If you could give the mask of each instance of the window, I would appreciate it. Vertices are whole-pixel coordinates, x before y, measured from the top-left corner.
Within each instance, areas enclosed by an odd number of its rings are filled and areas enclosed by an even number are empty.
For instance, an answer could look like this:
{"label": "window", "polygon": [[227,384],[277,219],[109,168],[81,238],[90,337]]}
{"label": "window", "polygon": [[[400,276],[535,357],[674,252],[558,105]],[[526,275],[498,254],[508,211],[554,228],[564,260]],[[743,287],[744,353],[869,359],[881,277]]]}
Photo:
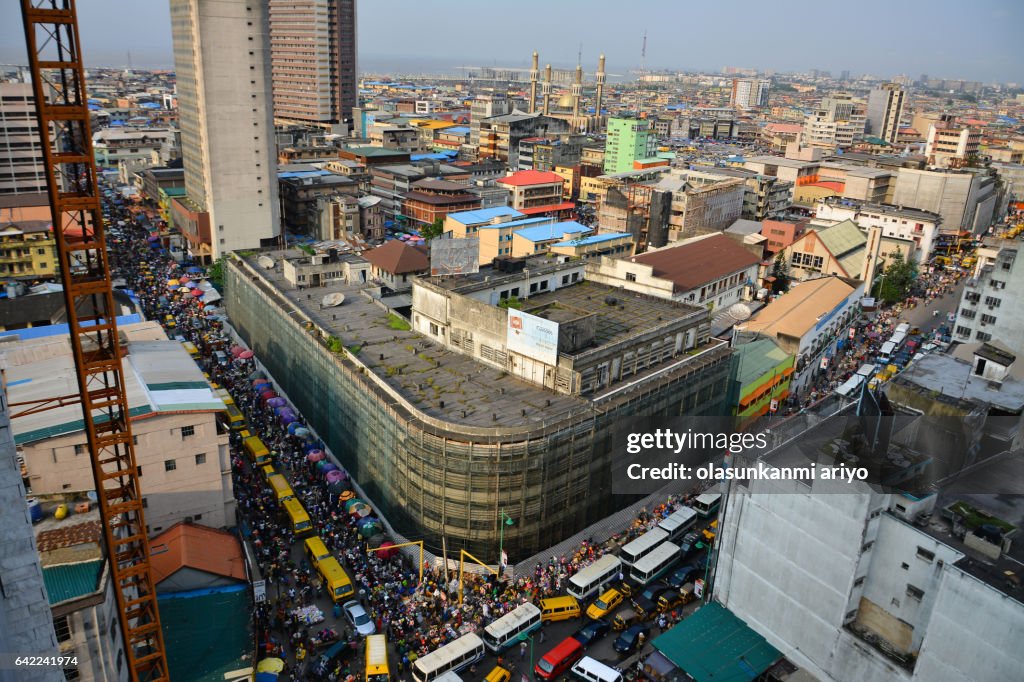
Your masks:
{"label": "window", "polygon": [[84,453],[85,449],[85,445],[81,444],[76,444],[74,447],[74,454],[76,455],[80,455]]}
{"label": "window", "polygon": [[54,629],[58,643],[70,640],[72,635],[69,620],[67,616],[53,618]]}
{"label": "window", "polygon": [[437,336],[439,333],[439,329],[438,325],[432,322],[430,323],[429,324],[429,330],[431,335]]}
{"label": "window", "polygon": [[991,279],[990,284],[993,288],[998,290],[1005,289],[1006,284],[1002,281]]}
{"label": "window", "polygon": [[194,429],[194,425],[190,425],[181,427],[181,434],[182,438],[188,437],[194,435],[195,431]]}
{"label": "window", "polygon": [[138,466],[137,467],[137,477],[141,478],[142,476],[142,466],[140,465]]}
{"label": "window", "polygon": [[924,595],[924,591],[917,587],[913,585],[908,583],[906,587],[906,593],[909,598],[915,599],[920,601]]}
{"label": "window", "polygon": [[932,562],[935,558],[935,553],[931,551],[919,546],[917,549],[917,557],[929,562]]}
{"label": "window", "polygon": [[969,337],[971,333],[971,328],[963,326],[957,326],[955,331],[958,336],[965,337]]}
{"label": "window", "polygon": [[201,465],[206,463],[206,453],[200,453],[195,455],[195,461],[196,465]]}
{"label": "window", "polygon": [[993,335],[979,331],[976,334],[976,340],[984,342],[992,340],[992,336]]}
{"label": "window", "polygon": [[902,563],[901,564],[901,568],[904,570],[909,570],[909,564],[904,562]]}
{"label": "window", "polygon": [[144,497],[142,499],[142,508],[147,510],[148,506],[148,498]]}
{"label": "window", "polygon": [[168,472],[176,470],[176,460],[172,459],[167,459],[169,460],[165,460],[165,471]]}
{"label": "window", "polygon": [[853,582],[854,587],[858,587],[862,585],[863,584],[865,580],[865,576],[862,576],[856,579],[855,578],[854,584]]}
{"label": "window", "polygon": [[961,316],[967,319],[974,319],[976,316],[976,311],[967,308],[963,308],[959,311]]}
{"label": "window", "polygon": [[133,445],[138,445],[138,435],[133,435]]}
{"label": "window", "polygon": [[983,324],[995,324],[997,320],[995,316],[984,314],[982,314],[980,319]]}
{"label": "window", "polygon": [[634,282],[638,279],[637,278],[635,273],[626,273],[626,281],[633,282]]}
{"label": "window", "polygon": [[987,296],[984,300],[985,304],[991,307],[999,307],[1002,299],[990,296]]}
{"label": "window", "polygon": [[38,248],[37,250],[37,254],[41,255],[45,255],[46,254],[46,250],[43,248]]}

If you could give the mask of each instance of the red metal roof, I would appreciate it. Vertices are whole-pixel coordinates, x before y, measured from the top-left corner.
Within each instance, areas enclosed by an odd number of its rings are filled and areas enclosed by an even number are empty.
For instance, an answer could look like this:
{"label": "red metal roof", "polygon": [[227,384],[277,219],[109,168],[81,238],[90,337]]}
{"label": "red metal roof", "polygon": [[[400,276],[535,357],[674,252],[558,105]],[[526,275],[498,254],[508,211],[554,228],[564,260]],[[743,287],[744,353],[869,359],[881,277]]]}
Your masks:
{"label": "red metal roof", "polygon": [[527,170],[517,172],[497,180],[500,183],[513,186],[523,186],[558,183],[563,182],[563,178],[554,172],[546,171]]}
{"label": "red metal roof", "polygon": [[652,266],[654,276],[672,281],[676,292],[684,292],[707,284],[727,275],[737,272],[760,262],[760,257],[743,247],[739,242],[728,236],[720,234],[677,246],[643,254],[630,258],[631,262],[641,263]]}
{"label": "red metal roof", "polygon": [[245,561],[239,540],[231,533],[195,524],[177,523],[150,541],[154,581],[159,583],[182,568],[187,567],[213,574],[233,578],[240,581],[246,581]]}
{"label": "red metal roof", "polygon": [[362,256],[373,265],[386,272],[393,274],[404,274],[429,270],[429,261],[427,256],[423,251],[400,240],[392,240],[379,247],[363,253]]}
{"label": "red metal roof", "polygon": [[539,206],[530,208],[516,209],[526,215],[533,215],[551,212],[571,210],[575,207],[575,202],[563,202],[563,203]]}

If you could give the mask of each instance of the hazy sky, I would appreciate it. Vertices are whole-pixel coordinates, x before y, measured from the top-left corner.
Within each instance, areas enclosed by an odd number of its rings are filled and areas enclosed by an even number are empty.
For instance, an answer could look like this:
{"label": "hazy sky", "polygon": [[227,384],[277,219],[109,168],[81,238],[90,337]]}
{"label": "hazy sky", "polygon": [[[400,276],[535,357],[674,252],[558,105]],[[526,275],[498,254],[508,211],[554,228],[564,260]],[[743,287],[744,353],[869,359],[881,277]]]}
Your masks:
{"label": "hazy sky", "polygon": [[[979,80],[1024,82],[1024,43],[1018,36],[1024,21],[1024,0],[732,0],[728,2],[657,0],[636,4],[630,0],[483,0],[363,0],[358,3],[360,70],[401,69],[411,72],[446,70],[460,64],[528,67],[530,52],[539,50],[542,64],[573,65],[581,42],[586,70],[594,70],[599,52],[607,54],[609,72],[623,74],[640,67],[642,36],[647,31],[647,68],[719,69],[725,65],[798,72],[814,68],[891,77],[899,73]],[[84,48],[89,65],[123,66],[130,60],[137,67],[172,67],[167,0],[78,0]],[[21,24],[15,0],[0,0],[0,63],[25,62]]]}

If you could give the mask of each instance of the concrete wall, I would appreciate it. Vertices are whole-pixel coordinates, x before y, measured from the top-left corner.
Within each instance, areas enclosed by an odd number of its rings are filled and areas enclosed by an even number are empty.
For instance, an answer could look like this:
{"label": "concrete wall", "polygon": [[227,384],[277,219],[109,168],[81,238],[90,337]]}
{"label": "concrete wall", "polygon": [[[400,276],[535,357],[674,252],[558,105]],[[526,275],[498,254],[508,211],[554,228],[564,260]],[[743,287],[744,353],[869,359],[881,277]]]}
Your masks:
{"label": "concrete wall", "polygon": [[[234,501],[230,479],[230,463],[226,434],[218,434],[215,412],[185,414],[168,414],[132,422],[133,435],[137,436],[136,457],[141,470],[140,484],[146,507],[146,520],[152,535],[189,516],[209,527],[223,528],[234,524]],[[54,494],[95,489],[90,460],[83,431],[23,445],[22,449],[33,494]],[[181,438],[182,426],[194,426],[195,435]],[[165,472],[165,461],[174,459],[176,469]],[[205,454],[205,464],[196,464],[197,454]],[[75,445],[81,446],[81,452],[76,454]]]}
{"label": "concrete wall", "polygon": [[55,605],[53,612],[55,618],[66,614],[72,639],[61,643],[61,655],[78,657],[79,680],[91,682],[127,682],[131,679],[130,668],[123,647],[113,585],[105,568],[103,579],[102,602],[76,608],[75,602],[69,602],[65,606]]}
{"label": "concrete wall", "polygon": [[[0,595],[0,640],[5,651],[29,655],[53,656],[58,650],[35,541],[11,432],[5,391],[0,390],[0,548],[0,572],[4,588]],[[44,682],[57,682],[65,678],[57,667],[33,668],[32,678]],[[0,667],[0,682],[19,682],[26,678],[22,668]]]}

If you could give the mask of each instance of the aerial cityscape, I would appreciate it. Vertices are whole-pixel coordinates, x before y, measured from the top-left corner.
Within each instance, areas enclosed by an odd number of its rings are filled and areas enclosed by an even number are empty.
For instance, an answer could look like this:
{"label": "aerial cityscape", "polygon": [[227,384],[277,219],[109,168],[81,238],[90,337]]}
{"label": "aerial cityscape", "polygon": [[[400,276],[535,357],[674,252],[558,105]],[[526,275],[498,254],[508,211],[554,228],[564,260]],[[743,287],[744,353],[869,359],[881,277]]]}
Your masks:
{"label": "aerial cityscape", "polygon": [[375,3],[352,0],[19,0],[0,17],[0,300],[0,682],[79,680],[121,682],[525,682],[537,680],[684,682],[990,682],[1024,679],[1024,404],[1024,214],[1024,6],[1008,0],[706,5],[591,3]]}

